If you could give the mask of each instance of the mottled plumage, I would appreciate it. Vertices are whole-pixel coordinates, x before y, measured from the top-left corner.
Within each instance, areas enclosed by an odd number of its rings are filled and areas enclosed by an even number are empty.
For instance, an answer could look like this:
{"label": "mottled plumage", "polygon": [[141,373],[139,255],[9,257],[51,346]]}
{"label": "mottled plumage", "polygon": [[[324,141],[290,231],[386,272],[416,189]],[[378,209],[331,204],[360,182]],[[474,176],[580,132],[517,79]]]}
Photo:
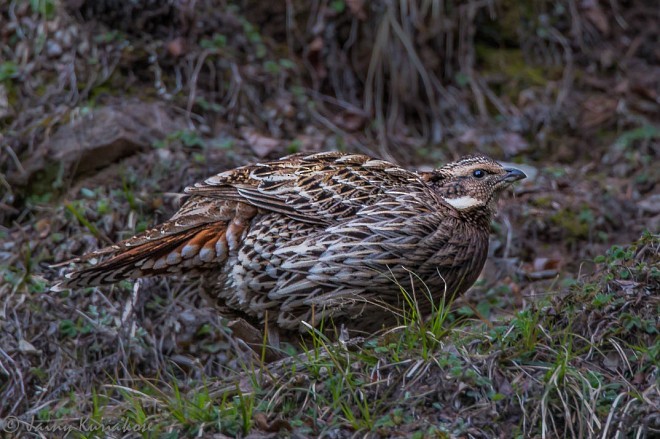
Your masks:
{"label": "mottled plumage", "polygon": [[316,327],[327,316],[351,328],[372,331],[393,320],[403,302],[399,285],[416,295],[421,313],[427,313],[446,296],[462,294],[477,278],[486,260],[490,222],[499,193],[511,183],[524,177],[523,172],[505,168],[483,155],[467,157],[431,172],[413,172],[388,162],[361,155],[332,152],[309,155],[292,155],[276,161],[246,166],[224,172],[186,189],[189,198],[170,220],[144,233],[83,257],[80,262],[106,257],[102,262],[71,273],[56,289],[71,288],[112,283],[122,279],[164,274],[204,274],[206,283],[224,306],[255,320],[269,319],[271,325],[286,330],[300,330],[302,320]]}

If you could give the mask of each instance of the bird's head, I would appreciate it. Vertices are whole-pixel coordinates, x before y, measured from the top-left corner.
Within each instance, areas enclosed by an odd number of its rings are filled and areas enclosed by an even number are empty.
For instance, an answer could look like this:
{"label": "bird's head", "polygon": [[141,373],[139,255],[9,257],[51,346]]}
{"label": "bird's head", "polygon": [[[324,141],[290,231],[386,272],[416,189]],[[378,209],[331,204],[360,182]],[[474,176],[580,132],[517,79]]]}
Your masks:
{"label": "bird's head", "polygon": [[440,197],[449,205],[460,212],[467,213],[481,211],[487,213],[493,213],[498,196],[514,182],[527,177],[523,172],[514,168],[506,168],[497,162],[485,156],[467,156],[448,164],[432,172],[423,174],[423,177]]}

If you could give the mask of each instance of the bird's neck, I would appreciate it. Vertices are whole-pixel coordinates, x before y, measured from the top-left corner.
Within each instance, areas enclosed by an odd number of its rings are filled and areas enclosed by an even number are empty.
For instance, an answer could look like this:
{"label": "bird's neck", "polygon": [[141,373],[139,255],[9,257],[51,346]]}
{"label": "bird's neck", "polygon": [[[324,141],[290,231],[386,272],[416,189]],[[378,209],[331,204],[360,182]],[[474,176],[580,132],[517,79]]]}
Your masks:
{"label": "bird's neck", "polygon": [[490,230],[490,226],[494,213],[493,209],[489,206],[483,206],[477,208],[460,210],[456,208],[456,215],[460,221],[470,227],[474,227],[478,229]]}

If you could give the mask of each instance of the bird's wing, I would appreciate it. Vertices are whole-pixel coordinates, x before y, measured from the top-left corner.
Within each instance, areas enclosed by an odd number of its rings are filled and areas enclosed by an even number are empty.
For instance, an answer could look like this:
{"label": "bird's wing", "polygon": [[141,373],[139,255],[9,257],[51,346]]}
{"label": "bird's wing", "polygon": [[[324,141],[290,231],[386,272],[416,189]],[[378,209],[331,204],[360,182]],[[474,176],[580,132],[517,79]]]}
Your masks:
{"label": "bird's wing", "polygon": [[364,155],[332,152],[304,156],[299,154],[283,158],[277,161],[247,166],[224,172],[186,189],[187,193],[193,196],[240,200],[267,211],[281,213],[299,221],[322,225],[330,225],[354,216],[360,209],[389,198],[388,191],[411,185],[424,185],[418,175],[386,161],[373,159]]}
{"label": "bird's wing", "polygon": [[373,159],[363,155],[350,155],[339,153],[322,153],[309,156],[295,155],[263,164],[249,165],[224,172],[185,190],[191,196],[171,219],[147,231],[112,246],[93,252],[73,262],[88,262],[101,257],[102,262],[72,273],[56,289],[112,283],[119,280],[182,271],[189,272],[224,262],[228,251],[239,247],[241,238],[258,211],[280,213],[307,224],[326,226],[339,223],[355,216],[358,211],[375,204],[383,204],[395,197],[398,189],[413,186],[424,186],[418,175],[387,162]]}

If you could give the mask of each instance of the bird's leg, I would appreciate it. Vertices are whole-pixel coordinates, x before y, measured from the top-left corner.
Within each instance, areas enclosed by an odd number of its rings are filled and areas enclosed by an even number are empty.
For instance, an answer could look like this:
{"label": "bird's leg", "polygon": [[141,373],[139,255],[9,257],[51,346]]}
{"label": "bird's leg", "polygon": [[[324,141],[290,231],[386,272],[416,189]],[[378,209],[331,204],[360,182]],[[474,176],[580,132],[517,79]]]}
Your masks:
{"label": "bird's leg", "polygon": [[280,349],[280,336],[279,332],[277,328],[272,326],[267,326],[266,329],[267,338],[268,344],[269,346],[275,349]]}
{"label": "bird's leg", "polygon": [[265,362],[271,362],[283,358],[279,346],[279,333],[276,328],[266,325],[266,331],[267,339],[264,338],[264,333],[242,318],[236,318],[228,323],[227,326],[232,332],[233,336],[244,341],[258,356],[263,354]]}

